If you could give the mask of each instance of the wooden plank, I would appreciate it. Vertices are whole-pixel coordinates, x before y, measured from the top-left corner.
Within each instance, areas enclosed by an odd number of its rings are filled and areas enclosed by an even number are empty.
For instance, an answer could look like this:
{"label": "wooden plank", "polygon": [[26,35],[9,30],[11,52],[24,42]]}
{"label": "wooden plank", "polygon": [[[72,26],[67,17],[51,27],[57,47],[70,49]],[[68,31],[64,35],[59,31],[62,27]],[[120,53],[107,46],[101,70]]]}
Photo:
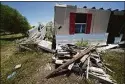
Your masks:
{"label": "wooden plank", "polygon": [[106,74],[102,68],[95,67],[91,67],[88,69],[92,72],[98,73],[101,74]]}
{"label": "wooden plank", "polygon": [[71,64],[75,61],[79,59],[84,56],[84,55],[88,53],[95,48],[98,44],[95,46],[94,46],[87,48],[82,52],[81,52],[76,56],[72,56],[75,58],[73,58],[69,61],[65,63],[56,69],[51,73],[47,76],[45,77],[48,78],[52,76],[50,75],[52,75],[64,68]]}
{"label": "wooden plank", "polygon": [[89,71],[89,67],[90,57],[88,57],[87,64],[86,76],[86,79],[88,79]]}
{"label": "wooden plank", "polygon": [[86,61],[89,56],[88,54],[86,55],[84,55],[80,60],[82,63]]}
{"label": "wooden plank", "polygon": [[63,64],[63,60],[61,60],[57,59],[56,61],[55,59],[55,64]]}
{"label": "wooden plank", "polygon": [[99,58],[99,55],[91,53],[91,56],[94,56]]}
{"label": "wooden plank", "polygon": [[89,76],[90,76],[101,81],[105,82],[105,84],[118,84],[114,82],[116,81],[114,80],[113,82],[111,79],[110,80],[108,76],[102,76],[104,75],[100,76],[102,75],[98,75],[90,73],[89,72]]}
{"label": "wooden plank", "polygon": [[19,48],[22,48],[30,51],[34,51],[34,50],[25,46],[21,45],[19,45]]}
{"label": "wooden plank", "polygon": [[64,55],[71,54],[69,52],[57,52],[58,55]]}

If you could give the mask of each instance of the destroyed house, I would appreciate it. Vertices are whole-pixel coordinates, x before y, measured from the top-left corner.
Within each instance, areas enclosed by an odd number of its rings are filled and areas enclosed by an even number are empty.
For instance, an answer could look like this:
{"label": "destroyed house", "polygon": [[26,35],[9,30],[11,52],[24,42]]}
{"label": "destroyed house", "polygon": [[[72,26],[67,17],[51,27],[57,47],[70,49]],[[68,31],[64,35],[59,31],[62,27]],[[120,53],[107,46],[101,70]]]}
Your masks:
{"label": "destroyed house", "polygon": [[[113,10],[113,11],[110,9],[105,10],[102,8],[98,9],[94,8],[96,7],[88,8],[85,6],[82,8],[77,8],[77,6],[67,5],[61,5],[57,4],[54,9],[55,10],[54,21],[54,25],[56,29],[56,38],[58,42],[56,43],[61,43],[61,41],[59,42],[58,38],[61,38],[58,36],[63,35],[61,36],[69,35],[69,39],[71,36],[73,41],[73,37],[77,37],[82,38],[84,39],[86,37],[87,39],[85,40],[94,39],[98,39],[97,37],[106,39],[105,40],[105,43],[115,43],[116,39],[120,39],[120,42],[122,38],[123,40],[125,36],[123,29],[124,30],[125,15],[125,11]],[[76,36],[80,34],[80,37],[78,36]],[[93,38],[88,38],[91,37]]]}

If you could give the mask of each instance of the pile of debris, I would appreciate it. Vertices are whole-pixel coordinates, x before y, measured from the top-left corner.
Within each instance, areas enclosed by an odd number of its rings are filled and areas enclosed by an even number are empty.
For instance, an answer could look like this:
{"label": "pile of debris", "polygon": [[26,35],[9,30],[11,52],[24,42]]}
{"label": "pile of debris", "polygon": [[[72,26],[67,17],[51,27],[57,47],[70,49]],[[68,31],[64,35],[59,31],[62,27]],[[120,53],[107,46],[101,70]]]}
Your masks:
{"label": "pile of debris", "polygon": [[[30,37],[27,37],[18,41],[19,45],[19,48],[27,50],[34,51],[35,47],[37,49],[41,49],[49,52],[54,53],[53,60],[54,64],[55,62],[56,69],[45,78],[49,78],[57,73],[61,71],[67,71],[73,72],[82,76],[86,77],[88,80],[88,77],[93,77],[99,80],[99,82],[103,83],[104,81],[104,84],[106,83],[110,83],[112,84],[116,83],[116,81],[112,79],[110,75],[107,74],[107,71],[114,72],[108,68],[108,66],[107,68],[103,62],[103,59],[101,57],[99,52],[100,52],[113,48],[119,47],[119,44],[112,44],[104,46],[99,47],[98,45],[98,48],[96,44],[96,46],[83,47],[79,47],[72,44],[61,45],[56,47],[56,50],[53,50],[52,47],[52,42],[55,46],[54,42],[47,41],[45,40],[46,28],[40,25],[38,26],[40,27],[32,29],[28,31],[28,36]],[[125,44],[125,42],[124,42],[121,44]]]}
{"label": "pile of debris", "polygon": [[108,83],[113,84],[117,82],[113,80],[110,75],[107,74],[107,70],[111,72],[114,72],[108,68],[104,65],[103,61],[99,53],[97,52],[96,47],[97,46],[85,47],[78,47],[74,45],[69,44],[65,44],[67,45],[58,46],[55,54],[53,58],[53,62],[55,63],[55,66],[57,66],[55,70],[46,77],[47,78],[49,78],[53,76],[59,72],[62,71],[68,70],[72,72],[76,73],[87,78],[88,80],[88,77],[93,77],[99,80],[99,82],[104,83]]}
{"label": "pile of debris", "polygon": [[29,31],[28,29],[27,35],[28,33],[28,37],[22,38],[24,39],[17,40],[17,42],[19,45],[19,50],[20,50],[23,51],[21,50],[35,51],[36,50],[37,51],[42,49],[43,50],[53,53],[55,51],[53,50],[52,49],[52,42],[48,41],[45,40],[46,29],[47,28],[41,25],[38,26],[38,27],[30,29]]}

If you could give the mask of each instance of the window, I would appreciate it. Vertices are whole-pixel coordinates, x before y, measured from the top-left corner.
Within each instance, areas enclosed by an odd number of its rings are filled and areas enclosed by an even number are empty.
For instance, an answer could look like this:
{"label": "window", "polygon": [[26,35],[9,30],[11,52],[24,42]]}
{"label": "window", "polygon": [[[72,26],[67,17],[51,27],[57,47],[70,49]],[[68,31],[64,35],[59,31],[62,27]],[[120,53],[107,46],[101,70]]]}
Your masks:
{"label": "window", "polygon": [[75,23],[86,23],[87,18],[87,14],[83,13],[76,13],[76,16]]}
{"label": "window", "polygon": [[87,14],[81,13],[76,13],[75,26],[75,33],[85,33],[86,28],[86,24]]}
{"label": "window", "polygon": [[75,13],[71,12],[70,14],[70,18],[69,31],[70,34],[81,33],[89,34],[90,32],[91,25],[92,15],[91,13]]}
{"label": "window", "polygon": [[75,33],[85,33],[86,25],[86,23],[75,23]]}

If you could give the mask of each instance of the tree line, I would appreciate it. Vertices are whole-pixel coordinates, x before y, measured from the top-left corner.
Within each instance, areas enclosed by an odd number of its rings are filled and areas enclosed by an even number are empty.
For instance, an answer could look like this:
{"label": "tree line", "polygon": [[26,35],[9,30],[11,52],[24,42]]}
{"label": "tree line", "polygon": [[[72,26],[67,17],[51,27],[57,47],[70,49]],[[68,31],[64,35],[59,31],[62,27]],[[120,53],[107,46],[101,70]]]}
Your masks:
{"label": "tree line", "polygon": [[27,17],[22,16],[17,10],[7,5],[4,5],[0,3],[0,13],[1,11],[0,16],[1,21],[0,24],[0,32],[5,32],[16,33],[20,33],[24,34],[28,31],[26,30],[29,30],[31,27],[26,18]]}

